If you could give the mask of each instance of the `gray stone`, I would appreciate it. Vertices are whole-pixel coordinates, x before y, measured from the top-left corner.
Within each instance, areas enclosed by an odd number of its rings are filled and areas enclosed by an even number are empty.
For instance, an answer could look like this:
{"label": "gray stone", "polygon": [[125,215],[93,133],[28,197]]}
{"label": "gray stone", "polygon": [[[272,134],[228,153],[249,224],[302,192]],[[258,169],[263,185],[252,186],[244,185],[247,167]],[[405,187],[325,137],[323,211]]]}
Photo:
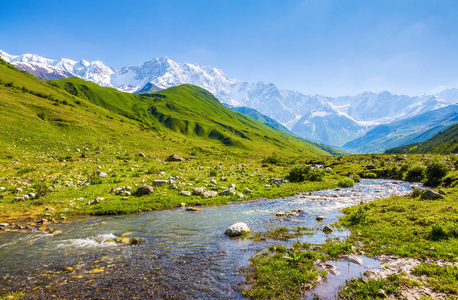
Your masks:
{"label": "gray stone", "polygon": [[231,187],[221,192],[220,195],[226,196],[228,195],[232,195],[230,194],[234,195],[236,192],[234,187]]}
{"label": "gray stone", "polygon": [[438,190],[439,194],[444,195],[446,195],[446,193],[444,189],[440,189]]}
{"label": "gray stone", "polygon": [[373,164],[367,164],[366,168],[370,170],[372,169],[376,169],[376,166]]}
{"label": "gray stone", "polygon": [[36,196],[36,194],[32,192],[27,195],[31,198],[35,198]]}
{"label": "gray stone", "polygon": [[442,199],[443,197],[444,196],[434,191],[429,189],[425,189],[425,192],[422,194],[421,199],[431,199],[429,200]]}
{"label": "gray stone", "polygon": [[317,216],[316,219],[318,221],[322,221],[326,218],[323,216]]}
{"label": "gray stone", "polygon": [[253,192],[251,189],[247,188],[245,188],[243,192],[245,194],[252,194]]}
{"label": "gray stone", "polygon": [[170,156],[166,159],[166,161],[173,162],[180,162],[184,160],[183,158],[175,154],[174,154]]}
{"label": "gray stone", "polygon": [[152,186],[144,185],[146,186],[142,186],[138,188],[136,194],[139,196],[146,195],[152,193],[153,193],[154,190]]}
{"label": "gray stone", "polygon": [[203,193],[202,196],[204,198],[210,198],[214,197],[218,195],[216,191],[207,191]]}
{"label": "gray stone", "polygon": [[341,258],[350,262],[360,265],[362,265],[362,259],[359,257],[353,254],[349,254],[347,255],[343,255]]}
{"label": "gray stone", "polygon": [[153,186],[161,186],[167,183],[167,180],[154,180],[152,183]]}
{"label": "gray stone", "polygon": [[324,234],[325,233],[330,233],[334,231],[329,227],[330,226],[325,225],[323,229]]}
{"label": "gray stone", "polygon": [[191,192],[183,190],[179,193],[182,195],[187,196],[191,196]]}
{"label": "gray stone", "polygon": [[139,152],[138,156],[141,157],[145,157],[145,154],[141,152]]}
{"label": "gray stone", "polygon": [[245,223],[241,222],[239,222],[232,225],[226,229],[225,234],[229,236],[229,237],[233,237],[242,235],[242,233],[250,231],[248,227]]}
{"label": "gray stone", "polygon": [[197,195],[201,195],[205,192],[205,188],[204,187],[200,187],[198,188],[194,188],[192,194]]}
{"label": "gray stone", "polygon": [[245,196],[241,193],[237,193],[237,197],[239,198],[243,198]]}

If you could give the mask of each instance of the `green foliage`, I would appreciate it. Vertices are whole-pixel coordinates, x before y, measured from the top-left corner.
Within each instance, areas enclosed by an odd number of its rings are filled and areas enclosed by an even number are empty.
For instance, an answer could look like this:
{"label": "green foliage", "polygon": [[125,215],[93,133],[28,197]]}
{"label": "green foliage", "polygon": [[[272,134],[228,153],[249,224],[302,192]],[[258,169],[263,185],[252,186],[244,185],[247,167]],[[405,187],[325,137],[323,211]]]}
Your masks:
{"label": "green foliage", "polygon": [[447,174],[450,170],[449,166],[445,164],[442,160],[438,159],[435,159],[435,160],[428,162],[425,172],[426,178],[425,185],[434,187],[437,186],[441,183],[441,179],[447,175]]}
{"label": "green foliage", "polygon": [[335,239],[333,240],[328,240],[323,244],[319,245],[318,247],[314,248],[315,251],[319,251],[328,254],[331,258],[336,258],[341,255],[346,254],[352,253],[352,247],[353,245],[347,241],[340,241],[340,239]]}
{"label": "green foliage", "polygon": [[17,173],[16,172],[17,176],[21,176],[28,173],[32,172],[36,169],[32,167],[23,167],[25,168],[21,168]]}
{"label": "green foliage", "polygon": [[250,268],[246,276],[247,282],[250,286],[242,290],[243,295],[255,299],[299,299],[304,292],[312,288],[316,283],[319,277],[326,275],[326,271],[319,271],[313,262],[319,259],[323,259],[324,256],[312,251],[308,251],[290,250],[286,256],[282,253],[277,253],[271,254],[267,252],[262,253],[250,259]]}
{"label": "green foliage", "polygon": [[261,163],[266,164],[280,165],[284,166],[294,164],[294,160],[281,155],[275,152],[269,156],[265,157],[261,162]]}
{"label": "green foliage", "polygon": [[352,213],[347,217],[346,222],[348,222],[349,225],[353,225],[362,224],[366,221],[368,215],[367,212],[366,207],[368,206],[359,206],[357,210]]}
{"label": "green foliage", "polygon": [[448,294],[458,294],[458,266],[440,266],[436,264],[432,263],[422,263],[414,268],[413,273],[416,276],[427,276],[428,278],[429,285],[435,289],[444,292]]}
{"label": "green foliage", "polygon": [[377,174],[372,172],[364,171],[360,174],[361,178],[377,178]]}
{"label": "green foliage", "polygon": [[386,296],[392,295],[397,296],[401,295],[400,286],[408,286],[419,285],[416,282],[403,278],[399,275],[393,274],[384,279],[377,280],[373,279],[366,279],[362,277],[351,279],[347,282],[345,286],[340,287],[337,299],[359,300],[374,299],[386,299]]}
{"label": "green foliage", "polygon": [[209,176],[212,177],[217,177],[218,175],[218,174],[217,170],[213,169],[211,171],[210,169]]}
{"label": "green foliage", "polygon": [[33,186],[35,191],[36,197],[41,198],[41,197],[45,197],[50,191],[49,187],[46,182],[46,181],[42,180],[44,181],[37,181]]}
{"label": "green foliage", "polygon": [[355,185],[355,181],[351,178],[345,177],[347,178],[342,178],[340,181],[339,179],[338,186],[344,188],[353,187]]}
{"label": "green foliage", "polygon": [[297,165],[292,168],[289,172],[288,176],[286,177],[292,182],[302,182],[307,180],[310,181],[321,181],[324,179],[325,173],[323,170],[316,168],[312,168],[311,166],[307,165]]}
{"label": "green foliage", "polygon": [[417,182],[421,181],[424,177],[426,172],[426,166],[422,164],[414,164],[408,169],[404,177],[404,180],[413,182]]}

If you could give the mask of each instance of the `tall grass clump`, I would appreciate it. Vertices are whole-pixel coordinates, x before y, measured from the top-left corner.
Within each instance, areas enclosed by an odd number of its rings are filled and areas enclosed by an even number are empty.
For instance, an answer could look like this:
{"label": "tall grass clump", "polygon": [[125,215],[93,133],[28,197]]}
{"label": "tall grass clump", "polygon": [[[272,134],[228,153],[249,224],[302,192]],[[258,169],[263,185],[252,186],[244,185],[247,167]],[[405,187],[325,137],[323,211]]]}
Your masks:
{"label": "tall grass clump", "polygon": [[442,161],[443,160],[437,159],[436,160],[430,161],[427,165],[425,172],[426,179],[424,183],[425,185],[429,186],[434,187],[438,186],[441,182],[441,179],[447,175],[451,168]]}
{"label": "tall grass clump", "polygon": [[297,165],[299,166],[294,166],[289,172],[287,176],[288,180],[292,182],[314,181],[323,181],[325,174],[326,173],[322,170],[317,168],[312,168],[311,166],[307,165]]}

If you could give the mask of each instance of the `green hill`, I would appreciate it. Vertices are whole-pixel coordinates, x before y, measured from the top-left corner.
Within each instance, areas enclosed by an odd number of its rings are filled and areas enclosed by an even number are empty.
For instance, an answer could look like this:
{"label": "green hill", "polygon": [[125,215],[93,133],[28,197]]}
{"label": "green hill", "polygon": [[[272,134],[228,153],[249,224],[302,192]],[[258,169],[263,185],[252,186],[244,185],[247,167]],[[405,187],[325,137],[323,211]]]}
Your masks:
{"label": "green hill", "polygon": [[0,60],[0,106],[2,110],[0,142],[6,152],[15,152],[14,148],[31,149],[43,151],[68,148],[77,145],[104,145],[120,151],[143,151],[154,152],[158,155],[166,155],[172,152],[184,155],[194,153],[264,155],[276,152],[291,156],[315,156],[341,153],[331,148],[300,139],[269,127],[246,116],[224,107],[213,95],[198,87],[190,85],[184,85],[149,94],[139,95],[120,92],[115,89],[101,87],[94,83],[77,78],[70,78],[44,82]]}
{"label": "green hill", "polygon": [[412,144],[387,150],[385,153],[413,153],[417,154],[424,153],[434,153],[441,154],[458,153],[458,124],[457,124],[437,134],[432,138],[424,142]]}

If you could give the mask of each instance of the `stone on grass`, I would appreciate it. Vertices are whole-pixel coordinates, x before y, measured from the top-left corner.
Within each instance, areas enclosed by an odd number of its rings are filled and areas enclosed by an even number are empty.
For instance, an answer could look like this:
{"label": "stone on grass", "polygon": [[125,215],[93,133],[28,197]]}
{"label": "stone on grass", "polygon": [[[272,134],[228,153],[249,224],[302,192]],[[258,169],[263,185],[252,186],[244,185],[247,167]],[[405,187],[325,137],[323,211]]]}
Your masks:
{"label": "stone on grass", "polygon": [[445,198],[441,194],[429,189],[425,189],[424,193],[422,194],[421,199],[428,199],[432,200]]}
{"label": "stone on grass", "polygon": [[167,180],[154,180],[152,184],[154,185],[152,186],[161,186],[167,183]]}
{"label": "stone on grass", "polygon": [[241,222],[239,222],[232,225],[226,229],[225,234],[229,236],[230,237],[240,236],[241,235],[245,232],[249,232],[250,231],[248,227],[245,223]]}
{"label": "stone on grass", "polygon": [[179,193],[182,195],[187,196],[191,196],[191,192],[183,190]]}
{"label": "stone on grass", "polygon": [[139,152],[138,156],[141,157],[145,157],[145,154],[141,152]]}
{"label": "stone on grass", "polygon": [[245,196],[241,193],[237,193],[237,197],[239,198],[243,198]]}
{"label": "stone on grass", "polygon": [[366,168],[370,170],[372,169],[376,169],[376,166],[373,164],[367,164]]}
{"label": "stone on grass", "polygon": [[233,194],[232,195],[236,194],[236,192],[234,187],[231,187],[221,192],[220,195],[229,195]]}
{"label": "stone on grass", "polygon": [[218,193],[215,191],[207,191],[203,193],[202,196],[204,198],[211,198],[217,196]]}
{"label": "stone on grass", "polygon": [[136,194],[139,196],[146,195],[152,193],[154,190],[152,186],[144,185],[146,186],[142,186],[138,188]]}
{"label": "stone on grass", "polygon": [[253,192],[251,189],[247,188],[245,188],[243,192],[245,194],[252,194]]}
{"label": "stone on grass", "polygon": [[194,188],[192,194],[197,195],[203,195],[204,191],[205,193],[205,188],[203,187],[199,187],[201,188]]}
{"label": "stone on grass", "polygon": [[166,161],[173,162],[180,162],[184,160],[183,158],[175,154],[174,154],[170,156],[166,159]]}

